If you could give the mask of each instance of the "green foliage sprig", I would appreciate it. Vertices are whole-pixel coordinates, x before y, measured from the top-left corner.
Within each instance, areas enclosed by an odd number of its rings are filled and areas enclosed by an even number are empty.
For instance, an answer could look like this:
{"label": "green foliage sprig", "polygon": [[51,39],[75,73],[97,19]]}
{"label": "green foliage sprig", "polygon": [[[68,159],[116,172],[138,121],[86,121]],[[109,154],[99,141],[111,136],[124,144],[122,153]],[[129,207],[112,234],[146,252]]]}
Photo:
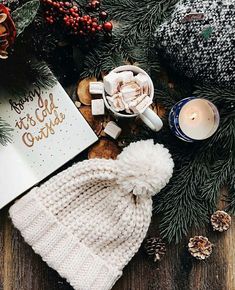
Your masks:
{"label": "green foliage sprig", "polygon": [[93,75],[99,76],[102,72],[109,71],[115,67],[120,65],[129,63],[138,65],[148,72],[159,70],[159,62],[154,49],[154,34],[158,25],[169,16],[178,0],[172,0],[168,1],[160,0],[147,0],[143,1],[137,0],[104,0],[103,3],[104,8],[109,12],[114,20],[114,27],[112,39],[108,41],[108,43],[104,44],[102,39],[96,43],[96,45],[85,58],[84,63],[84,71],[82,75],[85,77]]}
{"label": "green foliage sprig", "polygon": [[12,129],[0,116],[0,144],[5,145],[9,142],[11,142],[11,135]]}
{"label": "green foliage sprig", "polygon": [[[235,107],[235,92],[208,86],[204,87],[197,87],[194,92],[181,92],[181,98],[187,97],[191,95],[211,100],[219,109],[221,118],[219,130],[212,137],[204,141],[189,144],[175,138],[169,130],[167,126],[159,136],[155,136],[156,141],[164,143],[170,150],[173,156],[175,163],[175,169],[174,174],[169,184],[160,193],[156,198],[154,203],[156,212],[161,214],[162,218],[160,224],[160,228],[162,235],[170,241],[174,241],[179,242],[192,226],[199,228],[205,225],[209,221],[209,217],[216,209],[221,193],[221,188],[227,185],[229,188],[228,205],[227,209],[231,212],[235,213],[234,190],[234,182],[230,183],[235,177],[235,113],[233,108]],[[165,105],[168,110],[166,116],[171,106],[179,100],[179,93],[176,91],[170,92],[165,88],[156,91],[156,96],[159,102]]]}
{"label": "green foliage sprig", "polygon": [[19,36],[25,29],[27,27],[31,24],[35,17],[39,8],[40,3],[39,0],[32,0],[28,2],[18,8],[12,12],[12,17],[14,21],[16,26],[17,36]]}

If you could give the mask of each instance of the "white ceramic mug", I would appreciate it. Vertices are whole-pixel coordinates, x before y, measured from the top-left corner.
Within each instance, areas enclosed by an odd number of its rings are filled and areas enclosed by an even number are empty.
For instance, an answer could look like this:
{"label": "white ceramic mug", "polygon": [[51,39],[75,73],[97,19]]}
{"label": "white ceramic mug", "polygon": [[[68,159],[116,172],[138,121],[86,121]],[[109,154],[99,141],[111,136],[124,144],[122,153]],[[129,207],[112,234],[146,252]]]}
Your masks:
{"label": "white ceramic mug", "polygon": [[[162,120],[159,117],[153,110],[148,107],[142,113],[138,114],[132,113],[134,114],[123,114],[116,111],[112,108],[107,100],[106,95],[106,93],[104,93],[103,97],[105,105],[110,111],[112,111],[115,116],[123,118],[131,118],[139,116],[144,123],[151,129],[154,131],[158,131],[162,128],[163,124]],[[154,93],[154,88],[153,83],[150,77],[145,71],[140,68],[136,66],[130,65],[126,65],[115,68],[112,72],[132,71],[135,74],[142,73],[148,76],[149,80],[150,96],[151,99],[153,99]]]}

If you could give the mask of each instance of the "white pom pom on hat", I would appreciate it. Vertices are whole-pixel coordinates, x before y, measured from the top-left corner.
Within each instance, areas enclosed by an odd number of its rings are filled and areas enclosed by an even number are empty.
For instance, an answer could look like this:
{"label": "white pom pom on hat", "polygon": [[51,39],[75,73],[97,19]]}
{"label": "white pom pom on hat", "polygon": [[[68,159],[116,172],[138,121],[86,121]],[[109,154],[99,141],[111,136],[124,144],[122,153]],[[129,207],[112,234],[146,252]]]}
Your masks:
{"label": "white pom pom on hat", "polygon": [[[173,162],[169,153],[162,145],[155,144],[151,139],[130,144],[119,156],[117,160],[93,159],[80,162],[58,174],[40,186],[33,189],[10,208],[10,216],[16,228],[18,228],[25,240],[48,265],[53,268],[72,285],[75,290],[110,290],[115,283],[122,274],[122,270],[138,250],[147,232],[152,217],[152,200],[151,196],[158,192],[164,187],[171,177],[173,168]],[[132,198],[134,193],[137,198]]]}
{"label": "white pom pom on hat", "polygon": [[129,192],[133,192],[134,195],[148,195],[152,196],[159,192],[169,181],[172,175],[173,171],[174,164],[170,154],[168,150],[163,145],[159,144],[154,144],[153,140],[144,140],[129,144],[118,157],[120,165],[119,167],[120,171],[118,174],[118,182],[122,187],[125,190]]}

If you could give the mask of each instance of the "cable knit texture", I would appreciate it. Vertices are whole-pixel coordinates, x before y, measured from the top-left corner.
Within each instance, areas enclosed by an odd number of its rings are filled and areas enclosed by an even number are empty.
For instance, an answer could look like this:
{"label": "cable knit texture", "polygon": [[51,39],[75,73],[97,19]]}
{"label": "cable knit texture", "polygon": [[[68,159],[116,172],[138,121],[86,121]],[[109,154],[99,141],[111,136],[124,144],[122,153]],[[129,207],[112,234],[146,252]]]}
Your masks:
{"label": "cable knit texture", "polygon": [[117,160],[94,159],[81,162],[58,174],[42,185],[33,189],[25,196],[14,204],[10,209],[10,215],[14,224],[21,232],[27,243],[31,245],[35,252],[41,255],[43,259],[73,286],[77,290],[110,290],[122,273],[122,270],[138,250],[146,234],[150,223],[152,212],[152,201],[151,196],[160,191],[167,183],[172,175],[173,167],[173,162],[167,149],[158,144],[154,145],[152,140],[134,142],[126,148],[119,156]]}

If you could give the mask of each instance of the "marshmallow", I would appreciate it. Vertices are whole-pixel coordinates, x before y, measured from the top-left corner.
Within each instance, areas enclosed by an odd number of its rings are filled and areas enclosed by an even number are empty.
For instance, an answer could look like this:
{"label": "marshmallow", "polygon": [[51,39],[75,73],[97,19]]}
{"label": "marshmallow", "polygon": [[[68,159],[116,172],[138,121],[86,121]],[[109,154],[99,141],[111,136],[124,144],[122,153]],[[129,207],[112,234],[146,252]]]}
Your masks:
{"label": "marshmallow", "polygon": [[104,84],[101,82],[90,82],[89,85],[89,90],[90,94],[99,94],[103,95],[104,91]]}
{"label": "marshmallow", "polygon": [[120,91],[122,94],[124,100],[127,101],[130,99],[136,98],[136,96],[140,95],[140,91],[141,91],[139,86],[134,82],[132,82],[121,86]]}
{"label": "marshmallow", "polygon": [[146,75],[142,73],[140,73],[134,77],[136,83],[140,86],[141,90],[141,93],[148,94],[149,94],[149,77]]}
{"label": "marshmallow", "polygon": [[136,98],[132,101],[129,103],[129,107],[135,107],[145,99],[147,95],[145,94],[144,94],[140,95],[140,96]]}
{"label": "marshmallow", "polygon": [[92,100],[91,103],[92,115],[96,116],[97,115],[104,115],[105,111],[105,108],[103,99],[94,99],[96,100]]}
{"label": "marshmallow", "polygon": [[145,97],[140,103],[135,106],[130,106],[130,108],[134,113],[138,113],[139,114],[143,113],[146,109],[148,107],[152,104],[152,98],[148,97],[150,96],[145,96]]}
{"label": "marshmallow", "polygon": [[121,80],[121,79],[118,73],[112,72],[110,73],[104,77],[104,87],[107,94],[111,95],[111,96],[118,92],[118,89],[119,83]]}
{"label": "marshmallow", "polygon": [[124,72],[120,72],[119,74],[121,82],[124,84],[128,83],[134,80],[134,75],[132,71],[122,71]]}
{"label": "marshmallow", "polygon": [[114,139],[117,139],[119,135],[120,135],[122,130],[115,122],[111,121],[109,122],[108,122],[104,130],[105,133]]}
{"label": "marshmallow", "polygon": [[81,102],[77,101],[75,101],[75,106],[78,108],[82,107],[81,106]]}
{"label": "marshmallow", "polygon": [[126,106],[126,105],[123,101],[122,94],[120,93],[113,95],[113,97],[107,97],[108,100],[111,106],[114,110],[118,112],[121,111],[125,110]]}
{"label": "marshmallow", "polygon": [[124,72],[116,73],[112,72],[108,74],[108,75],[104,77],[104,86],[106,91],[111,97],[107,95],[107,99],[112,109],[118,112],[126,110],[126,114],[127,113],[131,114],[132,112],[137,113],[141,113],[152,103],[152,99],[148,96],[150,92],[149,93],[149,88],[150,84],[149,77],[143,73],[140,73],[137,75],[135,77],[132,71],[122,71]]}

